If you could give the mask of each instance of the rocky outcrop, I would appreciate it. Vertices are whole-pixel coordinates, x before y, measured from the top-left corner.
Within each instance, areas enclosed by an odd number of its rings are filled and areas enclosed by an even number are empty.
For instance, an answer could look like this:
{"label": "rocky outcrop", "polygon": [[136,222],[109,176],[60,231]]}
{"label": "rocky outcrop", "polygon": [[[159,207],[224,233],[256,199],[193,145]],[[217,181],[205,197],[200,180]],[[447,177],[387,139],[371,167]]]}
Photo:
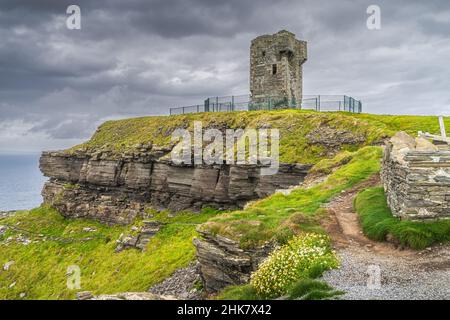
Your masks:
{"label": "rocky outcrop", "polygon": [[16,214],[18,212],[14,211],[0,211],[0,219],[2,219],[10,217]]}
{"label": "rocky outcrop", "polygon": [[164,158],[171,150],[152,149],[118,155],[107,151],[91,153],[44,152],[40,160],[40,168],[44,175],[50,178],[43,188],[44,202],[55,207],[65,216],[92,218],[103,222],[126,224],[130,223],[138,216],[143,215],[146,207],[167,208],[174,211],[189,209],[197,210],[207,206],[222,208],[233,208],[242,207],[246,202],[272,194],[277,190],[301,183],[309,170],[310,165],[288,164],[281,164],[277,174],[269,176],[260,176],[261,166],[254,165],[177,166]]}
{"label": "rocky outcrop", "polygon": [[177,300],[177,298],[172,296],[165,296],[154,294],[147,292],[126,292],[122,293],[112,294],[99,295],[95,296],[90,292],[78,292],[77,295],[77,300]]}
{"label": "rocky outcrop", "polygon": [[246,283],[250,280],[250,276],[251,272],[255,271],[260,263],[273,250],[274,245],[269,243],[264,246],[254,249],[241,249],[238,242],[232,240],[218,235],[213,235],[205,231],[199,230],[202,237],[194,239],[197,255],[197,259],[200,265],[200,273],[205,291],[208,292],[216,292],[225,287],[231,285],[236,285]]}
{"label": "rocky outcrop", "polygon": [[403,219],[418,220],[429,220],[445,218],[450,218],[450,151],[443,151],[424,138],[413,138],[405,133],[399,132],[387,144],[384,156],[381,175],[387,197],[388,204],[394,215]]}
{"label": "rocky outcrop", "polygon": [[126,249],[138,249],[144,251],[151,238],[157,234],[163,225],[161,222],[155,220],[143,221],[143,227],[132,227],[138,229],[134,231],[138,233],[135,235],[130,235],[126,236],[122,234],[117,241],[117,246],[114,252],[120,252]]}
{"label": "rocky outcrop", "polygon": [[310,144],[324,147],[324,153],[328,155],[332,155],[336,153],[344,145],[356,145],[364,143],[367,139],[364,133],[356,133],[350,130],[332,128],[328,126],[322,126],[318,128],[311,131],[306,137],[309,143]]}

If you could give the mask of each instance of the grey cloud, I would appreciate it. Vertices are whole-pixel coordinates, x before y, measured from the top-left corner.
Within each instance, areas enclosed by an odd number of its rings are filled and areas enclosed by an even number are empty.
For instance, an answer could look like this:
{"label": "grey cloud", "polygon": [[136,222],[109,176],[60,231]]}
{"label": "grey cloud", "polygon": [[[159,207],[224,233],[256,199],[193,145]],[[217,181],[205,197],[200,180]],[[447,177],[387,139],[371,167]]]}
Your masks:
{"label": "grey cloud", "polygon": [[[4,147],[2,131],[21,122],[21,130],[43,138],[46,148],[52,140],[59,146],[86,139],[101,121],[126,117],[168,113],[167,107],[201,103],[205,97],[215,95],[244,94],[248,92],[249,44],[256,35],[288,29],[309,42],[309,60],[304,66],[305,94],[349,94],[363,99],[365,110],[376,113],[433,114],[442,113],[449,109],[450,65],[447,60],[450,55],[450,32],[446,18],[450,8],[447,0],[415,1],[378,1],[382,15],[382,30],[369,32],[366,27],[366,9],[373,1],[356,1],[236,0],[222,1],[200,0],[143,0],[67,1],[3,0],[0,4],[0,134],[0,146]],[[79,4],[82,10],[82,30],[72,31],[65,27],[65,10],[69,4]],[[32,147],[39,148],[34,138]]]}

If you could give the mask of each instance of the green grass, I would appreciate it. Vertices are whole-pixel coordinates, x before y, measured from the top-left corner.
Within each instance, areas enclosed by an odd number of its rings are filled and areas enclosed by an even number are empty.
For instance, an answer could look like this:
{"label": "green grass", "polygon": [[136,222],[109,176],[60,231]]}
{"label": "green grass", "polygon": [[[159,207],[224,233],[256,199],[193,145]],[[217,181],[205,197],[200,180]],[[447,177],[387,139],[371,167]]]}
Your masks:
{"label": "green grass", "polygon": [[215,299],[220,300],[263,300],[263,298],[259,296],[253,286],[249,284],[247,284],[243,285],[229,286],[223,289],[215,298]]}
{"label": "green grass", "polygon": [[[0,266],[9,261],[15,261],[9,271],[0,271],[0,299],[19,299],[20,293],[26,293],[25,299],[73,299],[77,290],[69,290],[66,285],[67,279],[67,268],[73,264],[81,268],[81,291],[91,291],[98,294],[104,294],[131,291],[146,291],[150,287],[166,278],[177,269],[188,265],[195,258],[195,249],[191,240],[198,235],[195,230],[198,223],[202,223],[217,213],[211,210],[205,211],[201,214],[184,213],[170,219],[165,212],[155,216],[166,223],[159,233],[150,241],[145,252],[134,250],[127,250],[115,254],[116,241],[121,233],[132,234],[131,226],[106,226],[89,220],[69,220],[64,218],[56,211],[47,207],[42,207],[16,216],[0,220],[0,224],[13,226],[29,232],[7,230],[7,234],[0,238]],[[16,236],[21,233],[33,240],[42,239],[39,235],[47,236],[47,241],[25,245],[14,243],[8,245],[3,241],[10,236]],[[95,228],[96,232],[82,232],[85,227]],[[88,241],[80,241],[86,237],[94,238]],[[17,283],[14,287],[8,288],[13,282]]]}
{"label": "green grass", "polygon": [[365,147],[353,153],[350,160],[332,173],[323,183],[309,189],[298,188],[289,195],[285,195],[278,193],[252,204],[245,210],[230,212],[213,218],[201,226],[203,230],[239,241],[242,248],[257,247],[271,240],[276,240],[280,243],[285,243],[294,235],[302,231],[323,232],[320,226],[320,221],[324,213],[323,206],[334,196],[341,192],[368,178],[380,170],[380,160],[382,153],[381,147]]}
{"label": "green grass", "polygon": [[[283,298],[289,300],[313,300],[336,299],[345,292],[335,290],[325,282],[308,278],[304,278],[297,281]],[[249,284],[244,284],[246,285],[231,286],[225,288],[214,298],[218,300],[264,300],[264,298],[257,294],[256,290]]]}
{"label": "green grass", "polygon": [[313,279],[305,278],[307,279],[301,279],[291,287],[287,296],[290,300],[298,299],[303,300],[319,300],[335,298],[345,293],[344,292],[335,290],[325,282]]}
{"label": "green grass", "polygon": [[[437,117],[427,116],[396,116],[361,114],[354,114],[342,112],[318,112],[306,110],[279,110],[277,111],[262,111],[189,114],[185,115],[144,117],[112,121],[108,121],[101,125],[90,140],[67,150],[69,152],[104,149],[117,153],[136,150],[138,145],[142,143],[151,143],[156,146],[163,147],[171,147],[171,134],[177,128],[184,128],[193,131],[193,121],[202,121],[203,127],[224,129],[255,128],[267,127],[269,123],[271,128],[276,128],[280,130],[280,162],[314,164],[325,158],[329,158],[327,146],[310,144],[307,137],[312,131],[326,127],[342,131],[351,132],[353,136],[364,138],[366,142],[356,145],[341,145],[341,150],[355,151],[361,146],[378,144],[385,138],[391,136],[400,130],[416,135],[419,130],[439,134],[439,126]],[[450,127],[450,118],[446,117],[445,121],[448,129]]]}
{"label": "green grass", "polygon": [[401,220],[393,216],[387,204],[385,195],[382,187],[376,187],[364,191],[359,194],[355,200],[355,208],[359,215],[365,235],[371,239],[378,241],[385,241],[388,235],[394,237],[401,245],[417,249],[423,249],[437,243],[446,242],[450,242],[450,220],[445,220],[433,222],[417,222]]}
{"label": "green grass", "polygon": [[[416,116],[394,115],[359,114],[353,114],[352,116],[357,119],[365,121],[387,133],[391,136],[399,131],[404,131],[411,135],[416,136],[418,131],[426,131],[435,134],[440,134],[440,128],[437,116]],[[450,133],[450,117],[445,117],[444,119],[445,125],[447,129],[447,133]]]}

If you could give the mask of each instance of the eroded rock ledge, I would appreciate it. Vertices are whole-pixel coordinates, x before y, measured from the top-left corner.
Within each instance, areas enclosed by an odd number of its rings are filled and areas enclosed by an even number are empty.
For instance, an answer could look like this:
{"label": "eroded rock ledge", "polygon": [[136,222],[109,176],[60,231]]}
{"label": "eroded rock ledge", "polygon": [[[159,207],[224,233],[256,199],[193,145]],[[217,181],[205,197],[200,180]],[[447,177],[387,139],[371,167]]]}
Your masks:
{"label": "eroded rock ledge", "polygon": [[147,207],[167,208],[174,211],[189,209],[197,210],[207,206],[222,208],[240,208],[248,201],[268,196],[277,190],[300,184],[312,166],[297,164],[281,164],[277,175],[265,176],[260,175],[261,166],[254,165],[177,166],[167,160],[170,150],[162,150],[149,147],[136,153],[118,155],[107,151],[90,153],[44,152],[40,160],[40,168],[44,175],[50,178],[43,188],[44,203],[51,204],[67,217],[81,217],[92,218],[103,222],[126,224],[131,223],[137,216],[142,215]]}
{"label": "eroded rock ledge", "polygon": [[200,273],[204,287],[207,292],[216,292],[225,287],[231,285],[236,285],[246,283],[250,280],[250,276],[251,272],[255,271],[264,258],[266,258],[274,248],[274,244],[269,243],[256,249],[248,249],[244,250],[239,247],[239,243],[230,239],[218,235],[214,235],[203,230],[198,230],[201,235],[201,239],[197,238],[193,241],[196,248],[197,257],[200,267]]}

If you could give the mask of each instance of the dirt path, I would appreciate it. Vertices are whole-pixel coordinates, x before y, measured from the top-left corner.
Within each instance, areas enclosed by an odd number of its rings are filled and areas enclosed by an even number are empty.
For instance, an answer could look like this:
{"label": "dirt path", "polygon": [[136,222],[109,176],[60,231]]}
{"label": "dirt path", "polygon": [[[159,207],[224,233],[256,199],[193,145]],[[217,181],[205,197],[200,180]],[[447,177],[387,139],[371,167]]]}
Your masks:
{"label": "dirt path", "polygon": [[407,250],[402,250],[393,244],[376,242],[367,239],[362,232],[357,215],[353,208],[353,202],[356,195],[363,189],[379,184],[379,178],[375,177],[345,192],[334,198],[328,207],[331,214],[330,219],[325,226],[333,240],[337,253],[341,260],[341,268],[327,272],[323,279],[336,288],[348,292],[342,297],[346,299],[450,299],[450,246],[438,246],[421,251]]}

